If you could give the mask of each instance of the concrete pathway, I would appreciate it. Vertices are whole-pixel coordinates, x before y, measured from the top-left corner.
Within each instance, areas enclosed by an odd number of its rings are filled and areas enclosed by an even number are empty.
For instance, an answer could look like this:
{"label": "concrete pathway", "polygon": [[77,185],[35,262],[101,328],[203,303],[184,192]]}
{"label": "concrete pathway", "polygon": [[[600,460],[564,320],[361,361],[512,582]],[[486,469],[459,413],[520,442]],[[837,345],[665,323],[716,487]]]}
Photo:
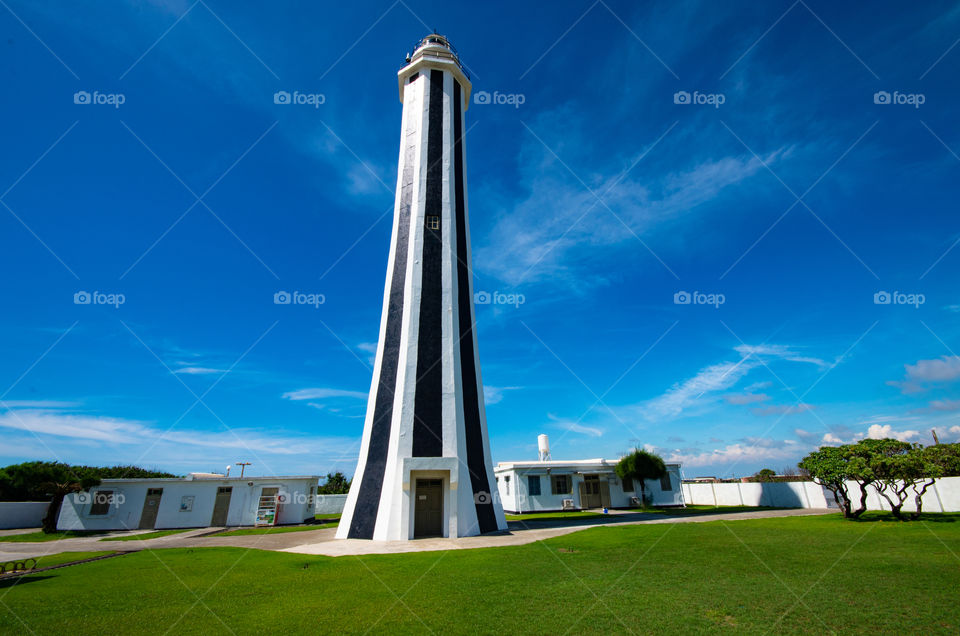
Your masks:
{"label": "concrete pathway", "polygon": [[439,538],[385,542],[351,539],[335,540],[336,528],[256,535],[230,536],[202,536],[218,529],[203,528],[146,540],[114,541],[99,541],[106,536],[128,536],[150,531],[123,532],[37,543],[15,542],[0,542],[0,561],[65,552],[154,549],[163,548],[233,547],[333,556],[397,553],[521,545],[578,531],[586,528],[608,525],[622,525],[705,522],[721,520],[730,521],[753,519],[828,514],[837,511],[824,509],[779,509],[747,512],[673,515],[657,513],[641,513],[621,512],[600,517],[573,517],[566,519],[536,519],[509,522],[509,531],[473,537],[451,539]]}

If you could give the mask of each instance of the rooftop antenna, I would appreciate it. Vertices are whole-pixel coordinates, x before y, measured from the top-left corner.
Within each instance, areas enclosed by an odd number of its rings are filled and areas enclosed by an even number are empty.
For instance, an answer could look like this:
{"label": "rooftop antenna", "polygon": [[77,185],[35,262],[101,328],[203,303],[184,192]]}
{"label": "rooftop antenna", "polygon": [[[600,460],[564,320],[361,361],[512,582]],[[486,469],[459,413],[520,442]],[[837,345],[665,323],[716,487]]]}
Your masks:
{"label": "rooftop antenna", "polygon": [[235,464],[241,466],[241,474],[240,478],[242,479],[244,475],[245,467],[251,465],[251,463],[249,462],[238,462]]}

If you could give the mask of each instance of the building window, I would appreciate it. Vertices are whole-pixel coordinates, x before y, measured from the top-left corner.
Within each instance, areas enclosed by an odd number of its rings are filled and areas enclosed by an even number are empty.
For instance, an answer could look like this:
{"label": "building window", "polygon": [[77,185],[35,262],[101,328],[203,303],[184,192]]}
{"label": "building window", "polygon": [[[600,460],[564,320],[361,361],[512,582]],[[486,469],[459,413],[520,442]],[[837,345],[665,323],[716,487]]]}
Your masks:
{"label": "building window", "polygon": [[440,230],[440,217],[436,215],[429,215],[425,217],[426,219],[426,227],[431,230]]}
{"label": "building window", "polygon": [[660,484],[661,490],[666,491],[671,491],[672,487],[669,473],[665,473],[660,480]]}
{"label": "building window", "polygon": [[510,476],[505,476],[505,494],[508,495],[510,494]]}
{"label": "building window", "polygon": [[572,480],[570,475],[553,475],[551,478],[552,494],[557,495],[568,494],[572,494]]}
{"label": "building window", "polygon": [[623,492],[634,492],[635,490],[632,479],[628,478],[622,478],[622,486]]}
{"label": "building window", "polygon": [[113,491],[107,490],[98,490],[92,494],[92,501],[89,513],[90,516],[99,515],[106,515],[109,511],[110,504],[113,498]]}
{"label": "building window", "polygon": [[540,477],[537,475],[528,475],[528,494],[531,496],[537,496],[541,495],[541,488]]}

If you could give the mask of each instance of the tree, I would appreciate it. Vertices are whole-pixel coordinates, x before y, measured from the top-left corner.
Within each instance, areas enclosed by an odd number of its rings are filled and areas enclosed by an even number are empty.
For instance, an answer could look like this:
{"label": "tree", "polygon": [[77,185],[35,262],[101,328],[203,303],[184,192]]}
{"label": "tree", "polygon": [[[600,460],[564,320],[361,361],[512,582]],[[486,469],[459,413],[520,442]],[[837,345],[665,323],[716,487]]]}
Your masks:
{"label": "tree", "polygon": [[[870,448],[864,442],[872,442],[877,440],[863,440],[857,444],[837,446],[838,447],[825,446],[807,455],[798,465],[800,469],[808,471],[815,482],[827,488],[833,495],[845,518],[858,519],[866,510],[867,486],[875,482],[875,477],[869,466]],[[847,481],[856,481],[860,488],[860,498],[859,505],[855,510],[847,486]]]}
{"label": "tree", "polygon": [[621,480],[630,479],[640,482],[641,500],[646,507],[645,480],[662,478],[666,473],[666,467],[661,457],[653,453],[637,448],[631,453],[625,456],[616,464],[615,471]]}
{"label": "tree", "polygon": [[[917,519],[921,514],[923,494],[935,483],[935,479],[943,474],[943,468],[931,460],[932,453],[926,453],[922,446],[892,439],[872,440],[874,456],[871,461],[871,468],[877,479],[877,491],[888,501],[892,513],[898,520]],[[903,515],[902,508],[912,493],[917,509],[907,517]]]}
{"label": "tree", "polygon": [[942,471],[942,476],[946,477],[955,476],[960,476],[960,443],[952,443],[946,444],[942,443],[924,447],[923,452],[929,462],[938,466]]}
{"label": "tree", "polygon": [[348,480],[343,473],[338,471],[332,474],[328,473],[326,477],[326,482],[318,487],[317,494],[348,494],[352,480]]}
{"label": "tree", "polygon": [[759,471],[753,476],[753,480],[759,482],[769,482],[773,481],[776,474],[774,470],[768,468],[764,468]]}

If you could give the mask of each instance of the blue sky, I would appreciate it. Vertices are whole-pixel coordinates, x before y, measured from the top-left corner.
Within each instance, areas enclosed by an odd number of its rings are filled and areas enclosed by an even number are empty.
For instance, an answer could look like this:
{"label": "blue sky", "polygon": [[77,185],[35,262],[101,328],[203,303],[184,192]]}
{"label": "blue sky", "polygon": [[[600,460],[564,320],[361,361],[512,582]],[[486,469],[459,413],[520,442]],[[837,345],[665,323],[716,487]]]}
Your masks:
{"label": "blue sky", "polygon": [[[537,4],[417,2],[283,3],[253,7],[213,0],[147,1],[86,5],[6,0],[0,11],[4,51],[0,170],[0,327],[0,464],[41,458],[100,464],[131,463],[185,473],[250,460],[253,474],[353,472],[379,323],[395,181],[400,108],[395,74],[413,43],[434,27],[451,38],[488,103],[473,103],[467,112],[468,181],[476,288],[494,300],[477,307],[477,328],[494,461],[533,459],[537,433],[550,434],[555,459],[617,456],[635,445],[654,447],[667,459],[683,462],[685,475],[739,475],[791,466],[816,445],[885,434],[928,444],[934,427],[944,441],[960,439],[960,221],[957,214],[960,138],[957,127],[960,9],[950,2],[872,4],[868,12],[827,2],[702,3],[556,2],[546,12]],[[279,291],[316,295],[317,304],[274,304]],[[275,104],[277,91],[319,96],[312,104]]]}

